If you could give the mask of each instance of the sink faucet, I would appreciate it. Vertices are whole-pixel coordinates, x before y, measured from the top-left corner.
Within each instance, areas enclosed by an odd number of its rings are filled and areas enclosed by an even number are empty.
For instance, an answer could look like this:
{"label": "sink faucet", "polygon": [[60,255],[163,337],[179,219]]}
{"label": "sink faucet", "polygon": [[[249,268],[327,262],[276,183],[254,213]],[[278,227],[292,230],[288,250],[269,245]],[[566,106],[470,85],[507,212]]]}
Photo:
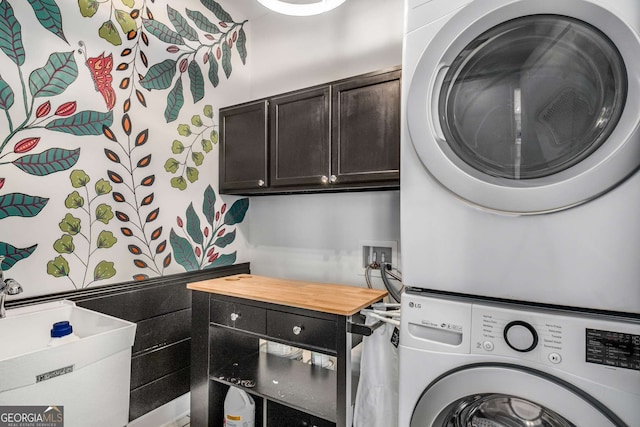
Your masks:
{"label": "sink faucet", "polygon": [[2,270],[2,263],[6,257],[0,255],[0,318],[6,317],[5,302],[6,295],[17,295],[23,291],[22,286],[15,280],[11,278],[4,279],[4,274]]}

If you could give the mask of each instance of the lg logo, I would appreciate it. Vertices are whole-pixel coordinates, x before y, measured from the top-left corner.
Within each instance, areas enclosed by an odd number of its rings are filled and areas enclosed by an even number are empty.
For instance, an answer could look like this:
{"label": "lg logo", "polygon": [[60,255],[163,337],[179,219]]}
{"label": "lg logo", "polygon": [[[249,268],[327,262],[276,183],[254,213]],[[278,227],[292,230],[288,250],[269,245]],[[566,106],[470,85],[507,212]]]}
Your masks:
{"label": "lg logo", "polygon": [[421,308],[421,304],[412,302],[410,301],[408,304],[409,308]]}

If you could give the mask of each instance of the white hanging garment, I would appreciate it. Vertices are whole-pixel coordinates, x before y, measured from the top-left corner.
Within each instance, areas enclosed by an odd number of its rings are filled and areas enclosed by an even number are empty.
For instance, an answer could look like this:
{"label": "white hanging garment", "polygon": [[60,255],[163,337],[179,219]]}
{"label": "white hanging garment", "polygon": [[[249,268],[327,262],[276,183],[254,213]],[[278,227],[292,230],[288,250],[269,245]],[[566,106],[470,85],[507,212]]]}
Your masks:
{"label": "white hanging garment", "polygon": [[[392,336],[396,327],[392,324],[383,321],[383,325],[374,330],[371,336],[364,337],[363,342],[360,376],[355,400],[354,417],[353,427],[397,427],[398,409],[398,349],[392,342]],[[366,324],[371,325],[379,321],[367,313]]]}

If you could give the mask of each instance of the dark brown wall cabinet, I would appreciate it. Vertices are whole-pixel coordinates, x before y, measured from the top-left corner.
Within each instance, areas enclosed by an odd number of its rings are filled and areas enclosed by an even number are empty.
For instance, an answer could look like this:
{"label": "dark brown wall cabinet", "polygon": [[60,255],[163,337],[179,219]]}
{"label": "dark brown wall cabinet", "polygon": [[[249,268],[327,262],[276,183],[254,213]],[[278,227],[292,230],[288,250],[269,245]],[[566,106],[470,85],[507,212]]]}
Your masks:
{"label": "dark brown wall cabinet", "polygon": [[280,194],[284,193],[353,190],[394,189],[399,187],[400,101],[400,68],[395,68],[366,74],[261,100],[220,109],[221,140],[220,171],[220,192],[227,194]]}

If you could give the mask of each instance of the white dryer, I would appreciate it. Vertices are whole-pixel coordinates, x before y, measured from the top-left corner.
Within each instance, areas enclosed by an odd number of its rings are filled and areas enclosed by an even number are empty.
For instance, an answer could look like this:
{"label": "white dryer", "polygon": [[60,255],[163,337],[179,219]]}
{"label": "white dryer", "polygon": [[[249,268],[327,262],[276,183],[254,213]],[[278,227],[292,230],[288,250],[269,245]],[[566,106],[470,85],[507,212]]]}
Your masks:
{"label": "white dryer", "polygon": [[460,427],[465,426],[488,427],[637,427],[640,419],[640,321],[636,319],[588,314],[581,312],[493,302],[462,297],[447,297],[427,291],[410,292],[403,294],[400,348],[399,427]]}
{"label": "white dryer", "polygon": [[640,314],[640,96],[640,1],[630,0],[407,0],[403,64],[403,120],[401,154],[401,233],[403,281],[407,286],[524,301]]}

